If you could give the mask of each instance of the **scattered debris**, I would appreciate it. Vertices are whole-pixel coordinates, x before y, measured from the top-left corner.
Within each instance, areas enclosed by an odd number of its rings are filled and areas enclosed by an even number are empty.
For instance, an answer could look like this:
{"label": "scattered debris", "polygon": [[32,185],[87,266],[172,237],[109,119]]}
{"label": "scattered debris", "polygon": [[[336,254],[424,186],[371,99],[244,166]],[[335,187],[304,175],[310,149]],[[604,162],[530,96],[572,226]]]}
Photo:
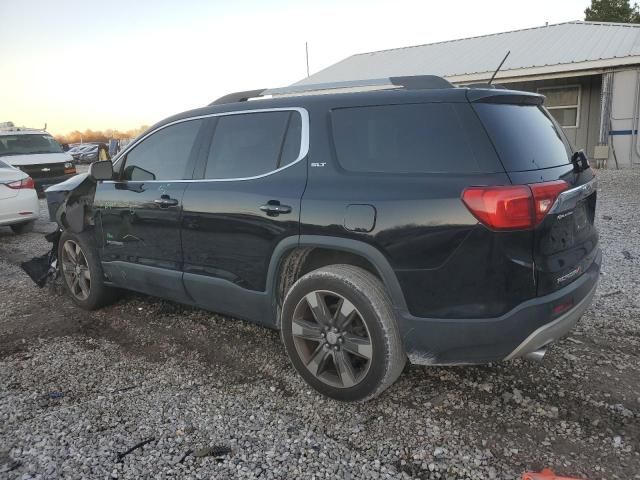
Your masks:
{"label": "scattered debris", "polygon": [[136,385],[131,385],[133,386],[129,386],[113,390],[111,393],[121,393],[132,390],[136,388]]}
{"label": "scattered debris", "polygon": [[193,451],[192,449],[188,449],[177,463],[183,463],[188,456],[193,453]]}
{"label": "scattered debris", "polygon": [[205,447],[197,450],[193,453],[194,457],[201,458],[201,457],[212,456],[218,458],[231,453],[231,448],[224,446],[213,446],[209,447]]}
{"label": "scattered debris", "polygon": [[601,298],[604,298],[620,294],[622,293],[622,291],[618,289],[611,292],[607,292],[607,293],[601,295]]}
{"label": "scattered debris", "polygon": [[632,254],[627,250],[623,250],[622,253],[625,259],[630,260],[632,260],[634,258]]}
{"label": "scattered debris", "polygon": [[602,215],[602,219],[607,220],[612,220],[612,217],[608,215]]}
{"label": "scattered debris", "polygon": [[117,454],[117,462],[120,462],[125,456],[134,451],[142,447],[155,440],[155,437],[151,437],[147,439],[140,442],[124,452],[120,453]]}
{"label": "scattered debris", "polygon": [[64,397],[64,393],[59,391],[53,391],[48,393],[48,398],[53,399],[59,399],[63,397]]}

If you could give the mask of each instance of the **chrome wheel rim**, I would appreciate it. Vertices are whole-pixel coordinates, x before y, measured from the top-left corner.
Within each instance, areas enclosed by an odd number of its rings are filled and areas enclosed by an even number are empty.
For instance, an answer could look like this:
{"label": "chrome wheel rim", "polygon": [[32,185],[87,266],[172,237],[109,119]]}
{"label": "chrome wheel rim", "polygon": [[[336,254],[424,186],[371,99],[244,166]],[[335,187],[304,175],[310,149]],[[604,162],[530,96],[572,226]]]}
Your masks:
{"label": "chrome wheel rim", "polygon": [[61,258],[63,273],[68,287],[72,295],[79,300],[86,300],[90,294],[91,282],[90,270],[86,256],[79,244],[72,240],[66,240],[63,245]]}
{"label": "chrome wheel rim", "polygon": [[297,353],[305,368],[319,380],[328,385],[339,388],[350,388],[361,382],[369,371],[373,354],[371,336],[361,314],[351,302],[340,294],[324,290],[317,290],[306,294],[298,303],[294,311],[291,328],[293,340]]}

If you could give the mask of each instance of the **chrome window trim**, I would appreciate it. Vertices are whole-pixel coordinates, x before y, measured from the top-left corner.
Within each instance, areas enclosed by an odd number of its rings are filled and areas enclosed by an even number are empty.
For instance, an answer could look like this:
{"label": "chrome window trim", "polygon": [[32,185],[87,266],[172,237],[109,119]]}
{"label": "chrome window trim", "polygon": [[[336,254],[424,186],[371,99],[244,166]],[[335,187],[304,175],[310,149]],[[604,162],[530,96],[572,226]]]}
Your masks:
{"label": "chrome window trim", "polygon": [[[297,107],[283,107],[279,108],[271,108],[244,110],[216,113],[185,118],[168,123],[157,128],[141,137],[123,150],[113,162],[114,167],[114,171],[118,171],[120,161],[125,158],[130,151],[147,138],[159,131],[170,126],[188,121],[224,116],[257,113],[264,113],[284,111],[294,111],[300,114],[302,124],[300,150],[297,158],[292,162],[284,166],[260,175],[245,177],[214,179],[176,179],[156,180],[134,181],[137,183],[169,183],[222,182],[252,180],[262,178],[276,173],[295,165],[307,156],[309,149],[309,116],[308,112],[305,108]],[[127,180],[116,181],[114,180],[106,180],[101,182],[109,184],[116,183],[120,183]]]}

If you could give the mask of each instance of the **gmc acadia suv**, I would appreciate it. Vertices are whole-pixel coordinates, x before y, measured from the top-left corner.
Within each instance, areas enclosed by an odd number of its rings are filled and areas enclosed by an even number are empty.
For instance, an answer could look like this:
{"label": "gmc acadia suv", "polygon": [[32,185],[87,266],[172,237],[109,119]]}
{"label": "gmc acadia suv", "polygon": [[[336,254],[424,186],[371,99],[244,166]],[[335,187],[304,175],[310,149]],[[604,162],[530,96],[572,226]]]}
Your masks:
{"label": "gmc acadia suv", "polygon": [[228,95],[206,107],[175,115],[151,127],[112,162],[95,162],[89,171],[47,191],[51,215],[59,222],[58,258],[66,288],[77,305],[90,310],[109,302],[119,287],[195,306],[280,329],[285,349],[296,371],[317,391],[341,401],[365,400],[378,395],[398,378],[407,361],[427,365],[476,364],[543,354],[547,344],[567,333],[588,307],[596,289],[601,260],[595,226],[596,180],[583,152],[573,153],[561,129],[543,107],[544,96],[495,88],[456,88],[438,77],[390,78],[393,87],[369,91],[324,94],[278,90],[273,98],[259,98],[261,91]]}

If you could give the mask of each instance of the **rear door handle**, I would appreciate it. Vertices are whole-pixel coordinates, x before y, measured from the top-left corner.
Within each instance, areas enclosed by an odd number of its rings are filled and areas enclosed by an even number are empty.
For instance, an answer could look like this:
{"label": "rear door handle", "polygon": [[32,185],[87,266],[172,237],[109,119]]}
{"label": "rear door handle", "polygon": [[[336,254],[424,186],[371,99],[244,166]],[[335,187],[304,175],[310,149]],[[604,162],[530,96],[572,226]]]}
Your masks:
{"label": "rear door handle", "polygon": [[269,216],[277,216],[281,214],[286,214],[291,213],[292,209],[289,205],[281,205],[279,201],[275,200],[271,200],[266,204],[259,207],[261,211],[265,212]]}
{"label": "rear door handle", "polygon": [[179,202],[177,201],[179,200],[171,198],[167,195],[162,195],[160,199],[155,199],[154,202],[156,204],[161,208],[167,208],[173,206],[177,206]]}

